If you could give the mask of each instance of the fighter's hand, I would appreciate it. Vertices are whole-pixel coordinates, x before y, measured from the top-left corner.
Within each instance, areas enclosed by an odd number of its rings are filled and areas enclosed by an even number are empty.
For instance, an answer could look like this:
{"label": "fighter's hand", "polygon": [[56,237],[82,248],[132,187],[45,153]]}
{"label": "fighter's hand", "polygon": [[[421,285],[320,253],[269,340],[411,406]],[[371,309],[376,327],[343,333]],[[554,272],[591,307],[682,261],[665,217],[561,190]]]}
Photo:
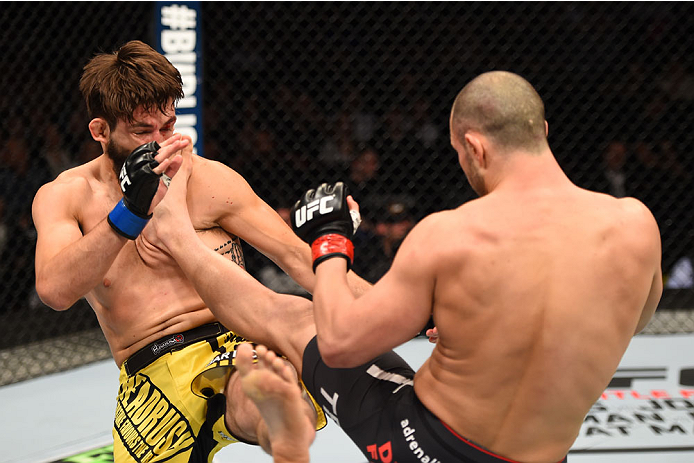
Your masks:
{"label": "fighter's hand", "polygon": [[360,209],[358,204],[351,195],[347,195],[347,203],[349,208],[349,212],[352,220],[353,228],[353,235],[357,230],[362,222],[362,219],[360,213]]}
{"label": "fighter's hand", "polygon": [[426,336],[427,336],[430,343],[437,343],[439,335],[438,336],[438,331],[436,327],[434,327],[434,328],[426,330]]}
{"label": "fighter's hand", "polygon": [[135,239],[145,227],[151,217],[151,210],[161,198],[166,191],[159,192],[162,185],[161,176],[165,172],[174,176],[180,166],[180,159],[172,156],[189,143],[189,139],[183,139],[179,136],[175,136],[173,140],[165,142],[163,148],[155,141],[137,147],[126,159],[119,173],[118,181],[124,197],[108,215],[108,222],[116,232],[129,239]]}
{"label": "fighter's hand", "polygon": [[354,252],[351,237],[355,230],[347,199],[348,194],[347,188],[341,181],[333,185],[322,184],[316,189],[307,191],[291,210],[291,222],[293,230],[303,240],[311,245],[313,257],[313,270],[324,261],[333,257],[344,257],[347,261],[347,270],[351,267]]}

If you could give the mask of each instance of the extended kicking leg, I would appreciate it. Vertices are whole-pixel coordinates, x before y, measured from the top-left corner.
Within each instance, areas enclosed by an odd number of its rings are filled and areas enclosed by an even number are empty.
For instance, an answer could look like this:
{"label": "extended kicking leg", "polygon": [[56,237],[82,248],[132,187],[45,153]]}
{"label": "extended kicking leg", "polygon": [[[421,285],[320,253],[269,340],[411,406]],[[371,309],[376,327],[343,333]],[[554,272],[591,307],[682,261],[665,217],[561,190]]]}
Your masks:
{"label": "extended kicking leg", "polygon": [[257,406],[263,419],[259,426],[266,427],[269,442],[263,442],[264,429],[258,429],[259,440],[264,449],[272,454],[276,463],[309,463],[309,447],[315,437],[315,413],[313,409],[303,397],[295,369],[286,361],[278,357],[264,346],[260,345],[255,348],[258,359],[257,365],[253,365],[253,353],[250,343],[238,347],[236,365],[241,378],[241,386],[244,392]]}

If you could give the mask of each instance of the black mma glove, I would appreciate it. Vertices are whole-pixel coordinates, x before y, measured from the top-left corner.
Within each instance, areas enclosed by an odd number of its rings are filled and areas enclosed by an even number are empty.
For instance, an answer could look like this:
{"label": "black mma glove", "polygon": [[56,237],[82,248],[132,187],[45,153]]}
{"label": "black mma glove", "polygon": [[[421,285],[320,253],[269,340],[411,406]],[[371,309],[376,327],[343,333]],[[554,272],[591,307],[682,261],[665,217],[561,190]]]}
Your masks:
{"label": "black mma glove", "polygon": [[351,268],[354,252],[353,244],[350,239],[354,231],[355,226],[347,204],[348,191],[346,186],[340,181],[333,185],[323,184],[316,189],[307,191],[303,196],[293,207],[291,213],[291,222],[293,230],[303,240],[311,245],[313,258],[313,267],[314,273],[318,264],[332,257],[344,257],[347,261],[347,270]]}
{"label": "black mma glove", "polygon": [[129,239],[135,239],[145,227],[152,215],[148,214],[152,200],[158,188],[161,175],[152,172],[159,164],[154,158],[160,148],[156,140],[136,148],[126,159],[119,174],[119,182],[123,194],[123,198],[108,215],[108,223],[116,232]]}

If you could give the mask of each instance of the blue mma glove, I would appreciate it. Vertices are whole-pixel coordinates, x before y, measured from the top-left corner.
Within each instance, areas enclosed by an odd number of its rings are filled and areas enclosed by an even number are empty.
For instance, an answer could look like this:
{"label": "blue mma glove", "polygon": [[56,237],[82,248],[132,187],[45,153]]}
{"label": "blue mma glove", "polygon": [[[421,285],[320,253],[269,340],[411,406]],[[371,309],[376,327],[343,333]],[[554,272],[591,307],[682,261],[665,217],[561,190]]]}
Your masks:
{"label": "blue mma glove", "polygon": [[150,206],[158,188],[161,175],[152,171],[160,164],[154,159],[160,147],[156,140],[136,148],[125,161],[119,174],[119,181],[123,197],[108,215],[108,223],[119,234],[133,241],[142,231],[152,216],[149,212]]}

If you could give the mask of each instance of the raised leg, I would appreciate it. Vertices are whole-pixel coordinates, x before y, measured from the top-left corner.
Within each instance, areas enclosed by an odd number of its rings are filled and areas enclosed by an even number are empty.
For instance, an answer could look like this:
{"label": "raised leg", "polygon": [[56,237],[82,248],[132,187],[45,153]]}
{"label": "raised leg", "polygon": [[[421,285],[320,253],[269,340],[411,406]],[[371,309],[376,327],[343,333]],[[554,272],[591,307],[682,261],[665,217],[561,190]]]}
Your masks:
{"label": "raised leg", "polygon": [[[275,463],[309,463],[309,447],[315,437],[315,412],[303,398],[296,371],[287,361],[278,357],[264,346],[260,345],[255,348],[259,363],[253,365],[253,353],[250,343],[238,347],[236,366],[241,377],[241,386],[244,392],[257,406],[263,419],[259,425],[258,434],[260,442],[264,449],[273,455]],[[265,441],[265,433],[270,443]]]}

